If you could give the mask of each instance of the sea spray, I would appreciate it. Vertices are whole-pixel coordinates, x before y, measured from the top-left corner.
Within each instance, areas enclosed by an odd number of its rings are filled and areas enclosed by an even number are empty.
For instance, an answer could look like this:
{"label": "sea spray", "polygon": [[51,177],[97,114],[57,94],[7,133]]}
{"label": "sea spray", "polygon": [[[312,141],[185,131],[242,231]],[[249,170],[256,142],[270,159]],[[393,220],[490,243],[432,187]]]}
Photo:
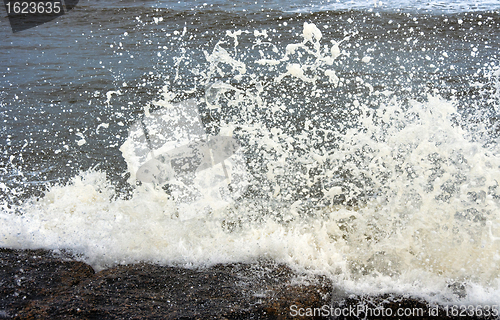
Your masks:
{"label": "sea spray", "polygon": [[[299,270],[328,275],[343,285],[346,290],[365,293],[408,293],[438,302],[457,301],[479,303],[496,303],[500,297],[500,229],[498,184],[500,163],[497,146],[489,133],[480,134],[468,123],[469,114],[460,109],[458,99],[446,98],[432,90],[412,98],[389,90],[379,90],[366,78],[346,76],[341,59],[357,59],[363,64],[375,63],[372,59],[351,56],[342,39],[326,40],[316,24],[304,23],[300,39],[290,43],[273,43],[264,32],[230,32],[205,54],[205,62],[191,71],[201,77],[200,86],[206,86],[204,93],[196,97],[200,102],[200,112],[207,128],[228,132],[241,144],[252,185],[235,201],[222,208],[201,212],[184,207],[180,210],[175,198],[160,186],[135,182],[134,173],[142,163],[134,156],[130,137],[121,148],[130,172],[132,191],[128,197],[119,197],[104,173],[97,170],[82,172],[67,184],[50,187],[44,197],[32,199],[16,206],[16,210],[2,210],[2,247],[69,249],[99,269],[117,264],[143,261],[191,266],[270,259],[287,264]],[[153,107],[162,108],[172,103],[173,95],[164,88],[163,99],[152,102]],[[486,97],[498,105],[498,90]],[[491,87],[498,88],[498,77],[490,77]]]}

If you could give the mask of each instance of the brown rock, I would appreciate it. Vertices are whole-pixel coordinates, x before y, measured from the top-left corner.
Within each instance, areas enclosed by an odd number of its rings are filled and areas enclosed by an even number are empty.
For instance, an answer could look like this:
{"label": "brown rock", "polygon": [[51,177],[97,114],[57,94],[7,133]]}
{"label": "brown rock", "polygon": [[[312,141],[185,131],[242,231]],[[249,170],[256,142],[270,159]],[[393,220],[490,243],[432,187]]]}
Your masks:
{"label": "brown rock", "polygon": [[[447,319],[442,308],[438,317],[428,315],[429,306],[426,302],[406,297],[385,295],[376,297],[348,295],[326,278],[318,276],[313,277],[295,273],[288,267],[266,261],[250,264],[237,264],[217,265],[209,268],[191,269],[144,264],[118,266],[94,274],[91,267],[81,262],[69,260],[67,256],[40,250],[20,250],[0,249],[0,318],[29,319],[294,319],[294,315],[305,315],[297,319],[324,318],[325,313],[334,310],[350,310],[365,306],[384,308],[396,316],[397,308],[408,308],[423,310],[415,319]],[[351,312],[331,319],[358,319]],[[366,316],[366,319],[383,319],[388,317],[375,314]]]}
{"label": "brown rock", "polygon": [[93,276],[94,270],[88,265],[82,262],[72,260],[68,260],[51,252],[43,250],[22,250],[0,249],[0,318],[7,318],[14,315],[16,311],[25,308],[38,301],[44,301],[49,298],[60,294],[66,290],[75,286],[81,281]]}

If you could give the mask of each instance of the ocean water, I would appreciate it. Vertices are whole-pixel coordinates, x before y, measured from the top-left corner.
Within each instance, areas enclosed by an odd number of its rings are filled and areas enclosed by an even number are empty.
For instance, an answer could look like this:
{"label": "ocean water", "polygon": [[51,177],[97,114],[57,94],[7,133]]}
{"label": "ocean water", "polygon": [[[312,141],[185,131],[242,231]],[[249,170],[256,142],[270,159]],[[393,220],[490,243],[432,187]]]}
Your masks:
{"label": "ocean water", "polygon": [[[64,16],[34,28],[13,34],[4,12],[0,21],[0,246],[12,248],[42,248],[68,251],[98,269],[140,261],[192,267],[270,259],[298,270],[331,277],[348,292],[368,294],[395,293],[424,298],[432,302],[492,305],[500,301],[500,155],[499,145],[500,93],[500,3],[493,1],[369,1],[229,2],[223,0],[200,2],[136,1],[81,2]],[[228,149],[206,149],[212,162],[203,167],[197,159],[166,166],[164,158],[192,142],[199,149],[224,139],[237,142]],[[151,177],[148,164],[154,163],[162,172]]]}

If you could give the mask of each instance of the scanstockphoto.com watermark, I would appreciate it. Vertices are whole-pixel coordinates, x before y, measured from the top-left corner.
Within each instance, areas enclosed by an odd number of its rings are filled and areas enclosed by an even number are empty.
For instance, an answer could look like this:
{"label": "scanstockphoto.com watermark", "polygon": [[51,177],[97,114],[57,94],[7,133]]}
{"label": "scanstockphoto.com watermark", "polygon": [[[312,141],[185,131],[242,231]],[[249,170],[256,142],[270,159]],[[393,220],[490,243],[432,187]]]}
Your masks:
{"label": "scanstockphoto.com watermark", "polygon": [[429,314],[421,308],[398,308],[396,311],[390,308],[378,307],[372,307],[361,304],[353,305],[342,307],[335,307],[327,305],[317,308],[306,308],[295,305],[290,305],[290,315],[293,317],[353,317],[357,318],[374,317],[390,317],[394,316],[399,317],[419,317]]}
{"label": "scanstockphoto.com watermark", "polygon": [[499,305],[458,305],[430,306],[427,308],[420,307],[388,308],[381,306],[372,306],[363,304],[336,307],[328,305],[313,308],[309,307],[301,307],[294,305],[290,305],[290,317],[342,317],[365,318],[379,317],[383,318],[398,317],[439,317],[443,316],[450,317],[461,317],[498,318],[500,314],[499,311]]}

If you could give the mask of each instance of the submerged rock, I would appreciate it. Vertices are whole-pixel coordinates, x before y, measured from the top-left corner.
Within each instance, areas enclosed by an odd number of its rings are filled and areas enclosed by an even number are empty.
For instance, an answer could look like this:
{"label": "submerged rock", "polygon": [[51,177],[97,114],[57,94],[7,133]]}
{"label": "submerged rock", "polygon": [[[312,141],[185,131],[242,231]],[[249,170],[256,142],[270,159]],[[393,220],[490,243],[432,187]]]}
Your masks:
{"label": "submerged rock", "polygon": [[[91,267],[82,262],[71,260],[66,256],[42,250],[22,250],[0,249],[0,318],[29,319],[243,319],[262,319],[321,318],[326,315],[338,319],[355,319],[363,316],[359,311],[360,306],[371,306],[375,303],[385,310],[385,314],[373,314],[367,319],[384,319],[389,311],[395,315],[398,308],[420,308],[425,311],[418,319],[437,319],[446,317],[427,316],[430,307],[425,302],[403,297],[363,297],[348,295],[337,288],[329,279],[318,276],[313,277],[296,273],[286,266],[269,262],[217,265],[209,268],[191,269],[145,264],[122,265],[95,273]],[[335,317],[334,311],[343,312],[339,317]]]}

